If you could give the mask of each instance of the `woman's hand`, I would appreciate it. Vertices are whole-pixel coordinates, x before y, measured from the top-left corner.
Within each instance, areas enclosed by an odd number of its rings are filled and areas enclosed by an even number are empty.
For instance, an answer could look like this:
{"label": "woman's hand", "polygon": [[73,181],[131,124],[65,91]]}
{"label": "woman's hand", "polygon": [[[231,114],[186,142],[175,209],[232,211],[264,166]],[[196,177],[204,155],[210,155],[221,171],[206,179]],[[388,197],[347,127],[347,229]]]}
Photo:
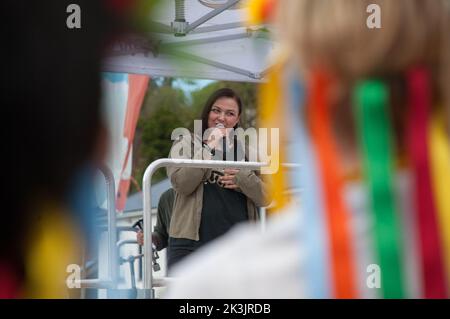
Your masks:
{"label": "woman's hand", "polygon": [[234,190],[238,188],[238,187],[236,184],[235,178],[236,174],[240,171],[237,169],[226,169],[225,168],[224,173],[226,175],[219,177],[219,181],[224,185],[223,187],[228,189],[232,189]]}
{"label": "woman's hand", "polygon": [[209,135],[207,140],[206,143],[211,149],[217,149],[215,148],[221,149],[222,145],[222,139],[226,134],[227,133],[226,128],[214,128]]}

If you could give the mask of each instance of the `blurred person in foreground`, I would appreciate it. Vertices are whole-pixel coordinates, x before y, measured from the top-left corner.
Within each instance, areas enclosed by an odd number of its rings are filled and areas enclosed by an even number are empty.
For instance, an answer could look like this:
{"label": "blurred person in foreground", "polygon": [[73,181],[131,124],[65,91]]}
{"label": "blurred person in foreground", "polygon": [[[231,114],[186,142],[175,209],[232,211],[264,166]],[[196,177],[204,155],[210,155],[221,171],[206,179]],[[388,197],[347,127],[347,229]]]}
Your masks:
{"label": "blurred person in foreground", "polygon": [[2,60],[3,81],[2,86],[2,104],[5,123],[8,128],[5,137],[3,172],[4,188],[3,227],[0,233],[0,298],[64,298],[77,295],[69,292],[65,279],[70,275],[66,268],[72,264],[81,265],[81,256],[87,240],[90,224],[89,208],[91,204],[90,182],[95,168],[104,160],[106,136],[101,122],[100,103],[100,61],[108,42],[111,38],[116,19],[106,1],[76,1],[81,9],[81,28],[69,29],[65,23],[69,15],[67,8],[71,2],[58,0],[44,1],[14,1],[2,1],[2,20],[6,25],[1,32],[8,32],[3,38],[6,45],[6,56]]}
{"label": "blurred person in foreground", "polygon": [[[449,298],[450,274],[449,207],[445,189],[449,174],[450,40],[450,4],[448,0],[423,1],[419,0],[285,0],[278,1],[277,16],[278,31],[287,56],[285,68],[295,73],[285,90],[294,92],[289,98],[292,108],[297,110],[297,125],[303,129],[296,138],[303,141],[298,161],[303,165],[299,175],[305,182],[299,206],[286,206],[283,214],[269,221],[266,232],[261,234],[258,226],[247,225],[236,229],[195,256],[178,265],[173,272],[179,279],[169,287],[168,298]],[[382,28],[369,29],[367,8],[374,3],[381,7]]]}

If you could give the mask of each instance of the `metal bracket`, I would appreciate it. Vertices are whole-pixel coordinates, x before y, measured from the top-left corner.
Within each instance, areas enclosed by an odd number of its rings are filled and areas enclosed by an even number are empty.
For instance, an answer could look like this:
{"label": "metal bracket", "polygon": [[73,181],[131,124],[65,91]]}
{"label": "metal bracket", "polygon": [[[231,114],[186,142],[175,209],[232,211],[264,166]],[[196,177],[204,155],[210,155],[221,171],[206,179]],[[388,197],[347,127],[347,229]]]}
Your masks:
{"label": "metal bracket", "polygon": [[162,51],[173,47],[188,46],[206,44],[214,43],[217,42],[234,40],[251,37],[251,33],[247,32],[243,32],[238,34],[221,36],[216,37],[199,39],[194,40],[178,41],[162,43],[160,47]]}
{"label": "metal bracket", "polygon": [[208,59],[192,54],[180,51],[172,50],[165,50],[164,53],[174,56],[186,59],[215,67],[221,69],[239,74],[246,76],[252,79],[260,80],[262,79],[259,73],[257,73],[247,70],[219,62]]}
{"label": "metal bracket", "polygon": [[187,32],[186,31],[188,28],[189,23],[185,21],[173,21],[171,24],[172,30],[174,34],[175,37],[178,37],[185,36]]}
{"label": "metal bracket", "polygon": [[222,6],[218,8],[213,10],[207,14],[195,21],[186,28],[186,34],[192,31],[198,27],[224,11],[230,8],[242,0],[231,0]]}

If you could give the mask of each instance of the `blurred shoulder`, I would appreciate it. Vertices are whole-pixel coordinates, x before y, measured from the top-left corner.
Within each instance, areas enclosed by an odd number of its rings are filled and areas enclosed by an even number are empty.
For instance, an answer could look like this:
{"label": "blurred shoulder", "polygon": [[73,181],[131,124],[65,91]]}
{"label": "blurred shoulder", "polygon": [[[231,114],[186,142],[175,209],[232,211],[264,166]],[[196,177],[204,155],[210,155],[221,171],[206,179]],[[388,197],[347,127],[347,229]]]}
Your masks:
{"label": "blurred shoulder", "polygon": [[298,215],[293,211],[288,211],[279,216],[274,218],[267,225],[267,230],[263,233],[259,224],[246,224],[238,226],[220,239],[200,250],[175,267],[173,274],[177,279],[169,288],[167,298],[299,298],[304,295],[301,289],[299,274],[301,256],[298,241]]}

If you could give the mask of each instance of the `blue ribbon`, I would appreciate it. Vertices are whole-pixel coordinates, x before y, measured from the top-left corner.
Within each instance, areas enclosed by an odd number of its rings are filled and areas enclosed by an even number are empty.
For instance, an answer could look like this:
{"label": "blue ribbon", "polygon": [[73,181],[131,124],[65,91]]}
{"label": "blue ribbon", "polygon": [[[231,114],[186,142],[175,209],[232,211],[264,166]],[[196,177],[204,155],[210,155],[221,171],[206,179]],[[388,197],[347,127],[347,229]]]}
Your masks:
{"label": "blue ribbon", "polygon": [[327,227],[325,220],[321,182],[320,181],[315,152],[310,140],[310,136],[306,127],[304,117],[306,105],[304,96],[305,92],[298,78],[292,74],[288,74],[289,93],[288,94],[289,121],[293,139],[291,141],[287,151],[287,156],[289,161],[295,163],[301,163],[301,169],[295,169],[290,173],[291,179],[291,187],[299,187],[301,190],[300,201],[303,213],[302,221],[303,225],[302,230],[299,234],[302,247],[306,248],[305,269],[302,269],[308,283],[308,295],[312,298],[331,298],[332,294],[329,267],[330,263],[329,258],[329,245]]}

